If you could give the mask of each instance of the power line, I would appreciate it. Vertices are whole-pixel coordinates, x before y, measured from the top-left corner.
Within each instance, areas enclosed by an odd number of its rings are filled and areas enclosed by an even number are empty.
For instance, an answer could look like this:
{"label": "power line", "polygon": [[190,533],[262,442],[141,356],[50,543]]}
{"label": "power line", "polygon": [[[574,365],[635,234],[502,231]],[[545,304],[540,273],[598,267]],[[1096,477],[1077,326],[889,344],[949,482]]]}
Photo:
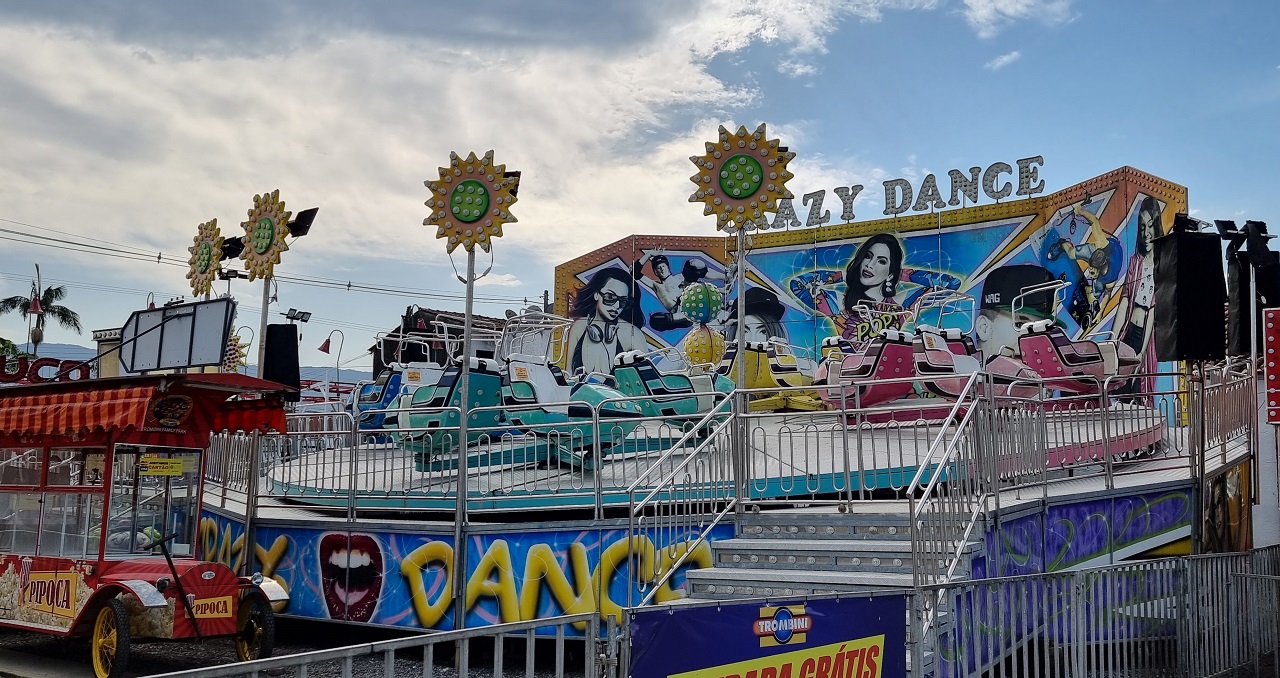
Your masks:
{"label": "power line", "polygon": [[[10,236],[0,235],[0,240],[7,240],[23,244],[49,247],[79,253],[107,256],[129,260],[152,262],[178,267],[185,267],[189,265],[187,261],[164,255],[161,251],[154,257],[144,250],[107,241],[89,238],[85,239],[118,247],[128,247],[134,250],[109,249],[90,244],[71,241],[53,237],[0,228],[0,232]],[[300,285],[392,296],[415,298],[423,297],[448,301],[465,301],[465,294],[429,288],[405,288],[311,276],[274,275],[277,281]],[[474,299],[477,303],[494,304],[521,304],[525,297],[494,295],[475,295]],[[30,226],[21,222],[0,218],[0,221]],[[11,236],[36,239],[26,240]],[[51,229],[43,229],[61,233]]]}

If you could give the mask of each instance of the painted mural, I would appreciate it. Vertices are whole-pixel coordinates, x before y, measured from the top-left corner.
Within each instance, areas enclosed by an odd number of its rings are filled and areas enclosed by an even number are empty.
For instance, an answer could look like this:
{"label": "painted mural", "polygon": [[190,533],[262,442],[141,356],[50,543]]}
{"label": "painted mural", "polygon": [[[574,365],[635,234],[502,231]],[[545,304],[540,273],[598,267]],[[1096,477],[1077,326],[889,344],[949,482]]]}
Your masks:
{"label": "painted mural", "polygon": [[[331,619],[403,627],[444,630],[453,628],[455,613],[451,596],[454,549],[453,536],[367,530],[337,530],[316,526],[263,524],[255,528],[256,569],[284,586],[292,595],[276,612],[317,619]],[[478,534],[468,538],[466,625],[479,626],[599,610],[602,616],[619,616],[628,603],[629,568],[633,565],[651,570],[658,561],[664,570],[686,554],[697,535],[670,543],[657,543],[648,535],[627,541],[625,529],[586,528],[579,530]],[[243,526],[237,519],[206,511],[201,523],[200,540],[203,556],[236,567],[245,556]],[[657,603],[683,597],[684,569],[712,566],[710,542],[701,542],[689,553],[684,566],[654,595]],[[713,539],[731,537],[731,525],[711,534]],[[638,588],[630,593],[634,604],[644,595]]]}
{"label": "painted mural", "polygon": [[[1131,168],[1122,168],[1059,192],[1030,199],[894,219],[751,235],[745,265],[745,337],[748,342],[776,338],[793,349],[800,370],[813,374],[824,337],[842,337],[857,346],[882,332],[913,322],[957,329],[969,335],[986,358],[1016,343],[1016,323],[1051,317],[1074,339],[1107,337],[1127,344],[1144,361],[1140,371],[1155,371],[1151,315],[1154,293],[1152,243],[1187,206],[1186,189]],[[556,267],[556,311],[575,320],[561,360],[568,371],[610,372],[616,354],[628,350],[676,348],[685,353],[688,340],[709,330],[731,340],[736,336],[735,243],[731,238],[632,236]],[[681,299],[687,289],[708,287],[721,293],[725,302],[704,324],[694,321]],[[969,306],[945,313],[925,302],[927,293],[943,290],[970,295]],[[1059,280],[1065,285],[1051,301],[1047,295],[1018,298],[1024,286]]]}
{"label": "painted mural", "polygon": [[1063,504],[1053,504],[1024,516],[1001,520],[999,528],[987,530],[985,556],[974,560],[973,578],[1039,574],[1104,565],[1147,553],[1159,547],[1189,538],[1195,512],[1191,489],[1181,488],[1165,491]]}

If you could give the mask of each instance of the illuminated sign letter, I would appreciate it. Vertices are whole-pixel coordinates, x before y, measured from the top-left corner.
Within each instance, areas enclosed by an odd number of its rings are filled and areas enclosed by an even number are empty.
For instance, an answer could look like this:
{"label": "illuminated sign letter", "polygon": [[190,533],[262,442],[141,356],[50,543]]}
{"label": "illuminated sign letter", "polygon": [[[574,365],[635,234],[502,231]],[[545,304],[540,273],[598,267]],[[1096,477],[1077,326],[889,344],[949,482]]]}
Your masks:
{"label": "illuminated sign letter", "polygon": [[822,207],[825,195],[825,190],[819,190],[804,195],[802,199],[802,204],[809,205],[811,201],[813,203],[809,208],[805,226],[809,227],[816,227],[830,222],[831,215],[830,211],[823,212]]}
{"label": "illuminated sign letter", "polygon": [[846,222],[850,222],[855,219],[854,207],[854,203],[857,197],[864,187],[861,185],[855,185],[848,187],[837,187],[832,190],[841,198],[843,206],[841,219]]}
{"label": "illuminated sign letter", "polygon": [[1009,196],[1013,191],[1012,183],[1006,182],[998,190],[994,187],[999,180],[999,174],[1012,174],[1013,168],[1009,164],[1002,162],[997,162],[989,166],[986,170],[983,176],[983,187],[984,191],[988,197],[994,200],[999,200]]}
{"label": "illuminated sign letter", "polygon": [[906,212],[912,204],[913,190],[909,181],[905,179],[891,179],[883,182],[885,193],[885,206],[882,214],[889,215],[897,215]]}
{"label": "illuminated sign letter", "polygon": [[950,170],[949,175],[951,182],[951,196],[949,202],[950,206],[956,206],[961,204],[960,196],[963,195],[971,203],[976,204],[979,198],[979,177],[982,167],[975,166],[969,169],[970,176],[967,177],[957,169]]}
{"label": "illuminated sign letter", "polygon": [[1038,168],[1044,164],[1043,156],[1035,156],[1027,158],[1016,160],[1018,166],[1019,184],[1017,195],[1022,196],[1028,196],[1044,192],[1045,182],[1038,177]]}
{"label": "illuminated sign letter", "polygon": [[941,196],[937,184],[935,175],[931,173],[926,176],[922,183],[918,198],[913,207],[913,211],[927,211],[932,207],[936,209],[941,209],[946,207],[946,203]]}
{"label": "illuminated sign letter", "polygon": [[787,198],[778,200],[778,208],[771,225],[772,228],[793,228],[800,227],[801,223],[794,209],[793,204],[791,199]]}

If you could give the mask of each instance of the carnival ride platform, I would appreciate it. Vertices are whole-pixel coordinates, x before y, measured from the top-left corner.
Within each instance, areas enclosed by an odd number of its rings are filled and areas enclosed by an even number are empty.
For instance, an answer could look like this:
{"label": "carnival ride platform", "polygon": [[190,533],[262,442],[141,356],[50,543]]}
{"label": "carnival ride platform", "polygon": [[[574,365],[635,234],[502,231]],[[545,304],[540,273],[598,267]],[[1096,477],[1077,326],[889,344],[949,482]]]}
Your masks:
{"label": "carnival ride platform", "polygon": [[[924,463],[925,474],[965,472],[936,466],[940,448],[957,430],[953,420],[858,422],[835,412],[739,415],[747,451],[744,470],[749,501],[790,503],[821,498],[887,498],[903,491]],[[684,464],[697,451],[700,464],[723,463],[715,477],[724,478],[731,465],[733,436],[722,435],[709,439],[677,435],[640,428],[596,463],[584,466],[558,455],[531,455],[526,437],[495,436],[469,446],[465,482],[469,511],[518,511],[626,506],[649,490],[643,485],[631,488],[636,478],[659,478],[681,469],[696,478],[699,471]],[[451,511],[456,507],[458,455],[436,455],[426,472],[415,461],[415,453],[368,436],[361,441],[332,437],[303,440],[263,462],[261,496],[305,506],[338,508],[354,505],[369,510]],[[1110,459],[1125,461],[1149,455],[1178,442],[1186,433],[1158,407],[1116,402],[1109,407],[1044,412],[1029,418],[1025,412],[993,409],[987,427],[967,427],[962,435],[990,435],[996,440],[1001,472],[1054,469]]]}

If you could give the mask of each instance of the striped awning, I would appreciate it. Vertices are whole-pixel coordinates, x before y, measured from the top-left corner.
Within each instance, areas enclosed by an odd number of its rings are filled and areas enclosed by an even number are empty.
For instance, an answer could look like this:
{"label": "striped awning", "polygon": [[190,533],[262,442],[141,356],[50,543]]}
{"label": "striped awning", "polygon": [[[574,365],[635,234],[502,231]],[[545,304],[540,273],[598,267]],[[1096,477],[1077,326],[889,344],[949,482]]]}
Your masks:
{"label": "striped awning", "polygon": [[148,410],[157,389],[151,386],[108,389],[88,389],[79,391],[39,394],[0,399],[0,435],[22,436],[27,435],[74,435],[90,432],[131,427],[140,428],[144,426]]}
{"label": "striped awning", "polygon": [[101,379],[0,388],[0,444],[60,444],[66,442],[125,442],[138,444],[205,447],[212,431],[280,431],[285,429],[283,402],[279,396],[283,386],[239,375],[185,374]]}

